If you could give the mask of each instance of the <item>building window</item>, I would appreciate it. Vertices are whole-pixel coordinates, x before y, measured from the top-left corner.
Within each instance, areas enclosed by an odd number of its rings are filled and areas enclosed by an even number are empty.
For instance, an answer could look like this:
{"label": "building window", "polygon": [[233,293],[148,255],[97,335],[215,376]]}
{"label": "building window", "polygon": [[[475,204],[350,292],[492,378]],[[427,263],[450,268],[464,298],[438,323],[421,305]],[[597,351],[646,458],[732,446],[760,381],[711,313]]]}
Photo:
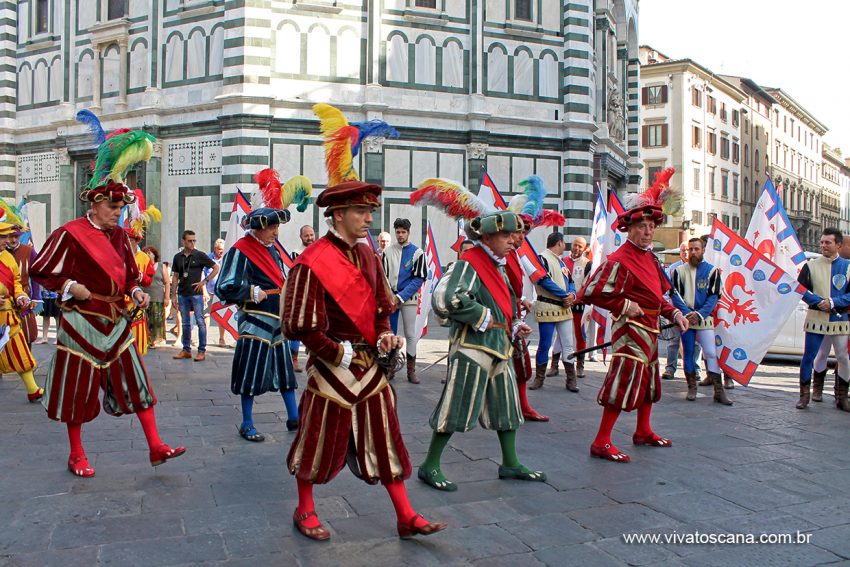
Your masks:
{"label": "building window", "polygon": [[708,185],[708,190],[709,194],[713,196],[715,193],[715,172],[713,168],[709,170]]}
{"label": "building window", "polygon": [[654,180],[657,173],[664,169],[663,163],[659,165],[647,166],[647,178],[650,180]]}
{"label": "building window", "polygon": [[737,203],[739,200],[739,179],[737,175],[733,175],[733,202]]}
{"label": "building window", "polygon": [[[648,125],[643,127],[643,147],[662,147],[667,145],[667,124],[659,124],[657,125]],[[651,175],[649,178],[654,179]]]}
{"label": "building window", "polygon": [[722,221],[724,225],[729,226],[730,226],[730,218],[728,214],[722,214]]}
{"label": "building window", "polygon": [[702,225],[703,218],[702,213],[702,211],[692,211],[691,223],[693,224]]}
{"label": "building window", "polygon": [[729,196],[728,185],[729,177],[727,172],[723,172],[721,176],[721,199],[727,200]]}
{"label": "building window", "polygon": [[701,171],[699,167],[695,167],[694,171],[693,189],[696,193],[700,191],[700,185]]}
{"label": "building window", "polygon": [[725,123],[728,121],[728,117],[725,103],[721,102],[720,107],[720,120]]}
{"label": "building window", "polygon": [[420,8],[436,9],[436,0],[415,0],[415,7]]}
{"label": "building window", "polygon": [[528,21],[532,21],[532,4],[531,0],[515,0],[515,8],[514,19],[519,20]]}
{"label": "building window", "polygon": [[[732,113],[732,125],[736,127],[738,126],[740,121],[739,116],[739,111],[737,110],[733,110]],[[748,123],[745,123],[745,128],[748,133],[749,129]]]}
{"label": "building window", "polygon": [[48,33],[49,11],[49,0],[37,0],[35,7],[35,33]]}
{"label": "building window", "polygon": [[663,104],[667,102],[667,85],[656,85],[654,86],[643,87],[642,92],[642,103],[645,105],[650,105]]}
{"label": "building window", "polygon": [[730,139],[724,136],[721,136],[721,158],[729,160],[730,156]]}
{"label": "building window", "polygon": [[760,128],[759,126],[755,126],[754,128],[756,141],[760,139]]}
{"label": "building window", "polygon": [[713,225],[715,218],[716,220],[717,214],[713,212],[709,212],[707,215],[708,225],[709,226]]}
{"label": "building window", "polygon": [[716,133],[709,132],[707,135],[707,149],[709,153],[713,154],[713,155],[717,153],[717,137]]}
{"label": "building window", "polygon": [[747,167],[749,166],[749,147],[746,143],[744,146],[744,166]]}
{"label": "building window", "polygon": [[706,108],[708,113],[715,115],[717,114],[716,99],[708,94],[706,100]]}
{"label": "building window", "polygon": [[124,18],[126,14],[125,9],[126,0],[108,0],[108,5],[107,16],[109,20]]}
{"label": "building window", "polygon": [[732,159],[733,163],[739,163],[740,159],[740,147],[738,142],[733,142],[732,147]]}
{"label": "building window", "polygon": [[692,90],[692,104],[697,107],[702,108],[702,91],[694,87]]}
{"label": "building window", "polygon": [[702,129],[696,126],[692,126],[692,147],[697,148],[702,148]]}

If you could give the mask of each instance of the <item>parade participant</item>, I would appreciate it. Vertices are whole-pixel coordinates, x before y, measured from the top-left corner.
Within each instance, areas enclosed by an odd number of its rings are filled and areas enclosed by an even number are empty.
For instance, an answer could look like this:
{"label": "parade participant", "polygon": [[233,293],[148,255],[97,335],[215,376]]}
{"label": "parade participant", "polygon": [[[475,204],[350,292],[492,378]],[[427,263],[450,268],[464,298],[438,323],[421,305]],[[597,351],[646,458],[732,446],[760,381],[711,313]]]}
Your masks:
{"label": "parade participant", "polygon": [[518,318],[516,297],[505,273],[505,258],[513,248],[514,234],[523,227],[517,214],[511,211],[499,211],[478,217],[467,223],[465,229],[476,245],[457,262],[445,285],[436,287],[432,300],[434,310],[451,320],[448,377],[439,401],[430,418],[430,425],[434,431],[426,458],[419,467],[418,477],[427,484],[439,490],[454,491],[458,486],[444,476],[440,466],[441,456],[453,433],[470,431],[478,421],[483,428],[497,431],[503,459],[497,470],[499,478],[542,482],[546,480],[545,472],[528,469],[519,460],[516,450],[516,431],[523,422],[516,379],[512,362],[512,343],[515,337],[528,335],[532,330]]}
{"label": "parade participant", "polygon": [[[307,247],[315,241],[315,232],[312,226],[308,225],[304,225],[299,229],[300,246],[290,254],[293,261],[304,252]],[[289,346],[291,354],[293,365],[295,372],[299,373],[303,373],[303,368],[300,364],[299,359],[300,341],[289,341]]]}
{"label": "parade participant", "polygon": [[530,389],[535,390],[541,388],[546,377],[550,349],[556,330],[561,347],[566,378],[565,383],[566,389],[572,392],[578,392],[575,366],[570,356],[575,350],[575,341],[572,323],[573,314],[571,309],[576,297],[575,287],[570,274],[561,258],[566,247],[563,234],[555,232],[547,236],[547,249],[538,256],[548,274],[537,282],[537,299],[534,309],[535,318],[538,322],[540,338],[536,355],[536,375]]}
{"label": "parade participant", "polygon": [[377,244],[379,253],[383,253],[390,245],[391,241],[391,235],[387,232],[382,232],[378,234]]}
{"label": "parade participant", "polygon": [[[582,237],[575,237],[570,246],[570,254],[563,258],[564,263],[572,278],[575,289],[578,290],[582,288],[587,275],[585,271],[589,269],[590,260],[585,253],[587,249],[587,241]],[[580,351],[587,347],[583,322],[584,304],[573,303],[570,308],[573,315],[573,334],[575,338],[575,350]],[[555,344],[550,366],[545,376],[554,376],[558,374],[558,366],[561,356],[561,343],[560,338]],[[576,358],[576,377],[585,378],[584,364],[585,358],[584,354],[579,354]]]}
{"label": "parade participant", "polygon": [[36,256],[33,246],[21,243],[21,237],[29,230],[18,209],[0,198],[0,207],[5,213],[4,222],[12,224],[14,229],[8,237],[7,249],[17,262],[23,291],[31,300],[30,307],[20,313],[21,325],[26,340],[29,346],[38,339],[38,326],[33,307],[41,301],[41,287],[30,279],[29,269]]}
{"label": "parade participant", "polygon": [[[177,359],[191,359],[191,336],[192,332],[191,313],[194,312],[196,324],[198,328],[198,353],[194,361],[204,361],[207,342],[207,329],[204,318],[204,286],[219,274],[220,268],[208,255],[196,249],[197,237],[193,230],[184,230],[182,236],[183,249],[175,255],[172,264],[172,280],[171,284],[172,302],[177,304],[182,322],[182,351],[172,358]],[[203,276],[204,268],[212,268],[207,277]]]}
{"label": "parade participant", "polygon": [[652,251],[653,239],[656,226],[665,222],[667,214],[674,214],[680,206],[680,197],[669,188],[669,181],[675,170],[667,169],[658,173],[652,186],[643,193],[635,194],[626,211],[618,216],[616,229],[628,232],[628,241],[603,262],[580,292],[577,301],[609,309],[613,321],[612,334],[614,345],[613,359],[596,400],[604,409],[598,433],[589,450],[592,456],[617,462],[630,462],[630,457],[612,444],[611,433],[621,411],[638,410],[637,426],[632,439],[634,444],[668,448],[673,443],[653,432],[650,421],[652,404],[660,399],[661,389],[658,367],[659,314],[677,324],[682,332],[688,330],[688,319],[662,296],[671,287]]}
{"label": "parade participant", "polygon": [[407,376],[408,381],[415,384],[420,382],[416,375],[416,350],[418,339],[415,327],[421,288],[427,275],[427,268],[423,251],[409,241],[411,222],[407,219],[398,218],[394,222],[396,242],[385,249],[382,254],[383,268],[387,276],[392,293],[394,310],[390,317],[390,323],[394,333],[398,333],[399,318],[403,323],[406,344]]}
{"label": "parade participant", "polygon": [[805,345],[800,371],[800,396],[796,409],[806,409],[811,398],[821,399],[826,372],[826,357],[821,357],[821,368],[814,367],[814,380],[812,376],[814,359],[823,343],[830,343],[837,359],[837,374],[835,391],[836,407],[844,411],[850,411],[850,402],[848,398],[848,381],[850,377],[850,363],[847,337],[850,327],[848,320],[848,310],[850,300],[850,260],[839,257],[838,252],[843,240],[843,235],[838,229],[827,227],[823,231],[820,241],[821,256],[806,261],[797,279],[807,289],[802,298],[809,306],[805,323]]}
{"label": "parade participant", "polygon": [[[210,277],[212,272],[212,267],[204,268],[203,275],[206,282],[205,287],[210,305],[216,302],[217,298],[215,290],[218,276]],[[214,242],[212,251],[208,256],[215,264],[219,266],[219,272],[220,274],[221,263],[224,255],[225,241],[219,238]],[[225,338],[225,327],[222,325],[218,325],[218,332],[219,336],[218,347],[226,347],[227,345]],[[209,328],[209,314],[205,314],[205,323]]]}
{"label": "parade participant", "polygon": [[161,262],[160,254],[157,248],[153,246],[146,246],[141,250],[148,255],[154,268],[154,274],[149,286],[143,287],[143,291],[150,296],[150,303],[146,311],[146,315],[149,333],[148,348],[153,349],[158,347],[158,345],[165,342],[165,312],[170,302],[170,285],[171,277],[167,265]]}
{"label": "parade participant", "polygon": [[[522,262],[517,252],[522,245],[528,233],[533,227],[533,220],[530,215],[519,215],[522,221],[520,229],[514,233],[514,240],[511,250],[506,257],[505,269],[509,284],[517,300],[517,312],[521,319],[533,309],[532,305],[523,295],[523,278],[525,274]],[[541,414],[531,407],[527,394],[527,385],[532,375],[531,360],[526,338],[518,335],[513,342],[513,361],[521,410],[524,419],[531,421],[549,421],[549,417]],[[471,244],[467,249],[474,247],[474,242],[466,240]],[[462,243],[461,250],[465,249]]]}
{"label": "parade participant", "polygon": [[383,483],[396,511],[398,536],[429,535],[444,529],[445,523],[428,522],[412,508],[403,481],[411,476],[411,462],[402,438],[396,408],[396,397],[378,361],[402,346],[402,339],[391,332],[389,321],[391,306],[380,260],[368,245],[357,241],[367,235],[375,208],[380,206],[381,186],[358,181],[352,166],[351,136],[338,136],[339,128],[352,129],[337,108],[322,104],[313,106],[326,140],[326,162],[330,185],[319,196],[315,205],[324,208],[330,231],[307,248],[289,273],[283,310],[283,324],[287,338],[301,340],[310,354],[306,367],[309,380],[299,405],[299,429],[287,458],[288,469],[296,476],[299,502],[292,519],[299,532],[311,539],[325,540],[331,537],[316,515],[312,486],[330,482],[347,463],[354,474],[369,484]]}
{"label": "parade participant", "polygon": [[153,407],[156,402],[143,361],[136,348],[127,317],[123,295],[128,294],[141,309],[147,306],[150,298],[139,288],[139,274],[128,237],[118,224],[122,206],[134,202],[135,196],[123,182],[124,171],[136,162],[149,159],[155,138],[143,132],[128,131],[114,136],[99,146],[93,179],[79,197],[91,206],[86,216],[67,223],[52,233],[31,267],[31,276],[44,287],[60,294],[62,313],[57,334],[57,351],[49,366],[45,397],[42,402],[50,418],[67,423],[71,451],[68,462],[68,469],[77,476],[90,477],[96,473],[88,463],[81,441],[81,425],[92,420],[99,414],[98,390],[103,390],[103,408],[109,415],[137,414],[149,446],[151,465],[156,466],[185,453],[184,447],[171,448],[159,439]]}
{"label": "parade participant", "polygon": [[[137,232],[131,228],[124,228],[128,236],[139,274],[139,287],[146,288],[151,285],[155,271],[155,266],[149,255],[141,250],[139,246],[144,237],[142,232]],[[131,326],[131,331],[135,339],[137,349],[142,357],[147,354],[149,339],[149,331],[146,313],[146,309],[135,309],[134,299],[126,295],[127,308],[129,312],[134,314]]]}
{"label": "parade participant", "polygon": [[[280,226],[290,220],[290,212],[284,209],[292,202],[281,198],[282,188],[277,170],[268,168],[255,175],[261,191],[270,197],[263,203],[273,206],[256,208],[243,220],[243,226],[251,231],[233,245],[223,259],[215,294],[225,302],[239,306],[238,327],[238,338],[232,364],[231,393],[241,396],[242,420],[238,433],[247,441],[262,442],[265,437],[255,427],[252,414],[254,397],[270,391],[281,393],[287,413],[286,427],[290,432],[298,427],[298,411],[295,390],[297,385],[288,342],[283,338],[280,319],[281,307],[281,292],[284,282],[283,261],[275,244]],[[308,200],[313,188],[307,178],[299,177],[286,183],[302,183],[304,190],[298,194]]]}
{"label": "parade participant", "polygon": [[34,402],[42,398],[45,389],[39,387],[34,378],[33,371],[36,367],[36,362],[30,350],[29,342],[24,334],[20,313],[28,310],[32,301],[24,291],[17,261],[7,249],[9,239],[16,229],[12,224],[0,222],[0,322],[8,328],[8,342],[0,352],[0,373],[17,373],[26,387],[28,401]]}
{"label": "parade participant", "polygon": [[726,395],[717,359],[715,338],[713,313],[721,295],[722,284],[720,271],[704,260],[704,245],[700,238],[691,238],[688,243],[688,262],[679,266],[673,271],[672,278],[673,293],[671,295],[673,305],[683,313],[689,322],[689,329],[681,335],[686,379],[688,390],[686,399],[690,401],[696,400],[697,392],[697,380],[694,351],[695,343],[699,343],[702,348],[707,373],[714,387],[714,401],[726,405],[733,405]]}

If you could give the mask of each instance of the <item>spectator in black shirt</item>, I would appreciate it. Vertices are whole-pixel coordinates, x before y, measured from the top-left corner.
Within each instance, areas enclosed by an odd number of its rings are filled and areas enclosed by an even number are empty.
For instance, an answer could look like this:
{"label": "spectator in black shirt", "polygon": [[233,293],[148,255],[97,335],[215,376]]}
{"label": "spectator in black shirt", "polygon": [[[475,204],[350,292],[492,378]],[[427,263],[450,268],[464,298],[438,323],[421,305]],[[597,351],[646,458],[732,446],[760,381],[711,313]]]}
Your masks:
{"label": "spectator in black shirt", "polygon": [[[187,359],[192,358],[191,349],[191,311],[195,312],[195,321],[198,327],[198,353],[194,361],[204,361],[207,341],[207,331],[204,319],[204,304],[203,297],[205,284],[216,278],[220,268],[207,254],[195,249],[197,239],[194,230],[184,230],[182,237],[183,250],[174,257],[172,267],[172,300],[177,303],[182,321],[182,338],[183,350],[173,359]],[[209,273],[205,278],[203,272],[205,268],[211,268]]]}

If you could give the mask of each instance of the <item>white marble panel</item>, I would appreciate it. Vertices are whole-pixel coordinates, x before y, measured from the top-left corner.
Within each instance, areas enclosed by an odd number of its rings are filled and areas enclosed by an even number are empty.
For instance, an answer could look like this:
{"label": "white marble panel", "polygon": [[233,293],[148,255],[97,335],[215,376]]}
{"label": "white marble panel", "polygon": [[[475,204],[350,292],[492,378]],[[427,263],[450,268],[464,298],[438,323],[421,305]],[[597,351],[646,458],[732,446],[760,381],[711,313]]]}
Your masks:
{"label": "white marble panel", "polygon": [[396,35],[386,43],[386,77],[390,81],[406,83],[408,80],[408,45],[400,35]]}
{"label": "white marble panel", "polygon": [[45,242],[50,229],[48,222],[47,214],[48,210],[46,204],[36,201],[29,201],[26,207],[26,211],[32,233],[32,242],[38,247],[42,246]]}
{"label": "white marble panel", "polygon": [[79,59],[76,87],[77,91],[76,96],[77,98],[90,97],[92,96],[92,76],[94,72],[94,62],[91,53],[87,53]]}
{"label": "white marble panel", "polygon": [[[510,156],[495,156],[491,155],[487,157],[487,172],[500,191],[504,192],[511,186],[510,171]],[[477,191],[478,188],[472,188],[473,191]]]}
{"label": "white marble panel", "polygon": [[337,38],[337,76],[348,78],[358,78],[360,71],[361,42],[358,35],[353,29],[347,28],[342,30]]}
{"label": "white marble panel", "polygon": [[532,95],[534,86],[533,81],[533,61],[530,55],[526,51],[521,51],[515,55],[513,60],[514,66],[514,93],[524,95]]}
{"label": "white marble panel", "polygon": [[208,66],[210,76],[219,75],[223,73],[224,41],[224,28],[221,26],[217,26],[210,37],[209,45],[210,45]]}
{"label": "white marble panel", "polygon": [[142,42],[137,42],[130,54],[130,67],[129,88],[133,89],[146,87],[148,83],[149,72],[148,55],[148,49]]}
{"label": "white marble panel", "polygon": [[420,37],[415,48],[415,82],[418,84],[432,85],[436,84],[436,48],[431,39],[426,37]]}
{"label": "white marble panel", "polygon": [[206,39],[204,33],[199,30],[195,30],[190,36],[186,44],[186,58],[187,56],[186,78],[188,79],[204,77],[206,73],[205,65],[206,57]]}
{"label": "white marble panel", "polygon": [[308,75],[323,76],[330,76],[330,37],[327,31],[323,26],[315,25],[311,29],[308,35],[307,48],[307,71]]}
{"label": "white marble panel", "polygon": [[506,187],[500,190],[504,192],[519,192],[518,183],[534,173],[534,162],[533,158],[514,156],[512,163],[512,179],[510,188]]}
{"label": "white marble panel", "polygon": [[450,42],[443,47],[442,52],[442,85],[448,87],[463,87],[463,51],[459,45],[455,42]]}
{"label": "white marble panel", "polygon": [[211,213],[211,197],[207,196],[190,196],[185,198],[184,221],[185,229],[195,231],[197,238],[197,242],[196,247],[205,252],[210,252],[213,241],[219,236],[212,234],[210,223]]}
{"label": "white marble panel", "polygon": [[287,73],[296,74],[300,72],[301,58],[301,35],[295,22],[286,22],[275,32],[275,71],[282,73]]}
{"label": "white marble panel", "polygon": [[435,151],[412,151],[412,186],[416,187],[423,179],[437,177],[437,165],[438,153]]}
{"label": "white marble panel", "polygon": [[273,145],[273,166],[280,174],[282,178],[287,179],[293,176],[301,174],[302,171],[300,145],[292,144],[283,144],[279,143]]}
{"label": "white marble panel", "polygon": [[64,70],[61,59],[60,57],[56,57],[52,62],[49,73],[49,93],[48,100],[53,101],[61,101],[63,96],[64,80]]}
{"label": "white marble panel", "polygon": [[119,89],[120,59],[120,52],[117,44],[112,44],[102,53],[102,93],[118,93]]}
{"label": "white marble panel", "polygon": [[303,149],[304,161],[302,165],[303,169],[303,175],[309,178],[314,185],[326,185],[328,178],[324,162],[324,150],[322,146],[305,145]]}
{"label": "white marble panel", "polygon": [[560,195],[559,170],[559,159],[538,159],[536,162],[536,174],[543,180],[544,184],[547,189],[550,196],[556,197]]}
{"label": "white marble panel", "polygon": [[439,176],[445,178],[464,184],[466,183],[464,172],[464,155],[457,153],[441,153],[439,160],[440,167]]}
{"label": "white marble panel", "polygon": [[385,164],[385,171],[384,182],[387,187],[396,187],[405,188],[410,186],[410,168],[409,164],[410,156],[410,151],[384,148]]}

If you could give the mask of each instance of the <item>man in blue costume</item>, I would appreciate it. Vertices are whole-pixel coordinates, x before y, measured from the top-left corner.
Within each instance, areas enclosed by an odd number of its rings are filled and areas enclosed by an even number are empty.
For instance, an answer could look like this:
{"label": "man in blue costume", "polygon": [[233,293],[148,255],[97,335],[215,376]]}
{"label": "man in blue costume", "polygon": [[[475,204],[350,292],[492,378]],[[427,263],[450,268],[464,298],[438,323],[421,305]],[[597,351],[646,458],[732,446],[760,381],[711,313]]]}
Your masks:
{"label": "man in blue costume", "polygon": [[288,416],[286,424],[290,431],[298,428],[298,412],[295,391],[297,385],[289,347],[282,335],[280,319],[281,305],[281,290],[284,284],[283,265],[280,254],[275,244],[280,225],[289,221],[290,212],[262,206],[249,214],[244,222],[251,231],[237,241],[224,257],[216,288],[216,295],[226,302],[239,305],[238,329],[239,335],[233,360],[231,391],[241,397],[243,420],[238,433],[247,440],[260,443],[265,437],[256,431],[252,415],[254,396],[270,391],[281,391]]}
{"label": "man in blue costume", "polygon": [[397,242],[383,251],[383,266],[393,294],[394,310],[390,317],[390,323],[394,333],[398,333],[399,315],[403,322],[407,360],[407,378],[411,383],[418,384],[419,380],[416,376],[416,348],[419,337],[414,333],[421,288],[427,275],[427,268],[423,251],[409,241],[411,224],[409,220],[399,218],[393,223]]}
{"label": "man in blue costume", "polygon": [[[839,257],[838,252],[842,245],[843,235],[837,228],[824,228],[820,242],[822,256],[809,260],[802,268],[797,280],[808,290],[802,298],[809,306],[805,323],[805,348],[800,370],[800,399],[796,405],[796,409],[805,409],[810,400],[821,401],[826,369],[828,350],[830,346],[834,349],[837,365],[837,373],[835,389],[836,408],[845,411],[850,411],[848,399],[848,381],[850,377],[850,364],[847,335],[850,330],[848,319],[848,309],[850,303],[850,260]],[[814,362],[820,348],[826,348],[825,355],[818,357],[821,368]],[[814,381],[814,393],[811,388]]]}
{"label": "man in blue costume", "polygon": [[688,388],[687,401],[696,401],[697,389],[697,373],[695,361],[695,346],[698,342],[704,355],[707,375],[714,388],[714,401],[726,405],[732,405],[724,390],[717,358],[715,339],[713,313],[721,295],[721,274],[715,267],[704,260],[704,242],[699,238],[691,238],[688,243],[688,260],[672,271],[672,283],[675,293],[671,293],[671,300],[674,306],[682,312],[689,321],[689,329],[680,335],[683,345],[685,374]]}

